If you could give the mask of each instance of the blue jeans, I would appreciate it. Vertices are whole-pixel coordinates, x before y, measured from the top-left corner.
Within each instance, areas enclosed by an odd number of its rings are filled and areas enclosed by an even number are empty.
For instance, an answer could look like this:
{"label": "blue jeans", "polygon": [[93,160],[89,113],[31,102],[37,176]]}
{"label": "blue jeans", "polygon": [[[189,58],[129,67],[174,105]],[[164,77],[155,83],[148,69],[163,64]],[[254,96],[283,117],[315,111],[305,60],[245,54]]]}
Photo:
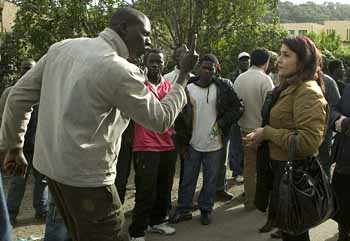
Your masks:
{"label": "blue jeans", "polygon": [[49,192],[49,197],[48,201],[49,205],[48,213],[46,221],[45,234],[44,241],[66,241],[71,240],[67,229],[63,219],[50,193]]}
{"label": "blue jeans", "polygon": [[3,189],[1,173],[0,171],[0,241],[12,241],[12,229],[10,224],[9,219],[8,213],[4,196]]}
{"label": "blue jeans", "polygon": [[210,152],[201,152],[194,150],[190,145],[188,148],[188,159],[184,161],[184,172],[183,181],[181,182],[178,194],[178,205],[175,213],[190,213],[192,206],[192,202],[196,187],[200,170],[201,164],[203,165],[203,185],[199,197],[198,201],[199,207],[201,211],[211,212],[214,202],[216,191],[216,187],[217,175],[220,161],[224,154],[224,149],[216,151]]}
{"label": "blue jeans", "polygon": [[21,203],[24,196],[25,189],[27,180],[30,172],[34,172],[33,173],[35,180],[33,192],[33,206],[36,212],[36,216],[46,215],[47,211],[47,201],[48,195],[47,186],[47,182],[45,177],[34,169],[32,163],[33,153],[24,153],[28,163],[28,168],[25,177],[12,175],[9,181],[9,187],[7,199],[7,205],[10,218],[11,221],[14,222],[18,214]]}
{"label": "blue jeans", "polygon": [[232,175],[235,176],[242,175],[242,167],[244,155],[241,137],[241,133],[240,128],[238,125],[233,125],[231,129],[230,136],[229,152],[228,157],[229,164],[232,171]]}

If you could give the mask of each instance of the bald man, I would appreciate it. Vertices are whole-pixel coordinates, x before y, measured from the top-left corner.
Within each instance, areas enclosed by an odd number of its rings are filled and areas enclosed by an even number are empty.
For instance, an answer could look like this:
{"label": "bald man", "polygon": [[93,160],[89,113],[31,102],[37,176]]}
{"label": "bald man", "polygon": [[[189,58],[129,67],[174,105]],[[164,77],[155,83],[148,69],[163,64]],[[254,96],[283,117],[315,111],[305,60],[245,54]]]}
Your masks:
{"label": "bald man", "polygon": [[192,45],[189,52],[182,61],[181,73],[172,89],[165,98],[160,101],[144,86],[144,73],[136,66],[126,60],[140,57],[151,44],[150,35],[151,27],[149,19],[142,13],[132,8],[123,8],[116,11],[112,18],[109,26],[96,38],[81,38],[64,40],[51,46],[46,54],[38,61],[37,65],[19,80],[10,93],[5,109],[0,137],[0,149],[8,151],[5,161],[5,168],[13,171],[20,175],[24,175],[26,168],[26,161],[23,155],[23,138],[32,108],[35,103],[40,102],[39,114],[34,156],[34,167],[40,172],[48,177],[49,188],[74,241],[118,241],[124,217],[122,207],[114,183],[116,172],[116,160],[119,152],[121,136],[131,118],[146,128],[155,131],[162,132],[170,127],[186,102],[185,86],[190,72],[198,60],[198,56],[195,52],[196,40]]}

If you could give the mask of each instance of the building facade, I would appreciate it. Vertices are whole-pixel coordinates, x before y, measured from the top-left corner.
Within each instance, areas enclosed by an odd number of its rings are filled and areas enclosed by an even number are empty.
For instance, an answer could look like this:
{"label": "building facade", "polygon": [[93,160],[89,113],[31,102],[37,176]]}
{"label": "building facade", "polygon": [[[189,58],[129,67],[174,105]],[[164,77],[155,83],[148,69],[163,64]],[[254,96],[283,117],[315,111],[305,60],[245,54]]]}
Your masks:
{"label": "building facade", "polygon": [[350,42],[350,20],[348,21],[325,21],[323,25],[314,23],[284,23],[279,25],[287,31],[288,31],[288,34],[292,36],[302,36],[312,32],[319,34],[322,32],[331,33],[331,32],[335,32],[335,34],[340,36],[341,41],[346,42]]}
{"label": "building facade", "polygon": [[15,20],[17,11],[17,6],[14,4],[10,2],[2,0],[0,0],[0,32],[10,32]]}

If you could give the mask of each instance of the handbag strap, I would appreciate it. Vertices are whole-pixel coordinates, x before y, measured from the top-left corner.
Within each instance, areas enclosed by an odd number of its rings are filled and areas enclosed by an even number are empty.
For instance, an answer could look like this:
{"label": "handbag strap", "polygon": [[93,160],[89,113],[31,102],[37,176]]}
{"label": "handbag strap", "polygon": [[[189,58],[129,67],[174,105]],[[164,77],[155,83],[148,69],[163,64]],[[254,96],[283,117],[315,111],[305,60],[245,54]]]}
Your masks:
{"label": "handbag strap", "polygon": [[288,148],[288,154],[287,167],[292,167],[292,163],[294,159],[295,161],[296,153],[297,137],[297,133],[298,132],[294,131],[291,137],[290,142]]}

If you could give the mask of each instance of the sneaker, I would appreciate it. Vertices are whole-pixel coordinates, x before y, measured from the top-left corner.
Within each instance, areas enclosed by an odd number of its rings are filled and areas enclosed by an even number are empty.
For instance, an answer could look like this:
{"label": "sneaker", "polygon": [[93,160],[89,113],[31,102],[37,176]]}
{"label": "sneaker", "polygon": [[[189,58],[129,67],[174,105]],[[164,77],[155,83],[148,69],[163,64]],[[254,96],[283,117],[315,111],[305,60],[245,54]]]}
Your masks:
{"label": "sneaker", "polygon": [[233,195],[232,194],[227,192],[223,190],[221,191],[217,191],[216,194],[215,200],[218,201],[224,202],[231,201],[233,199]]}
{"label": "sneaker", "polygon": [[145,238],[143,237],[131,237],[131,241],[145,241]]}
{"label": "sneaker", "polygon": [[243,183],[244,181],[244,179],[242,175],[238,175],[235,177],[235,181],[238,183]]}
{"label": "sneaker", "polygon": [[153,233],[157,233],[166,235],[170,235],[175,234],[176,231],[177,230],[166,223],[161,223],[161,224],[150,226],[148,226],[147,231],[148,232]]}
{"label": "sneaker", "polygon": [[201,211],[201,218],[200,218],[202,226],[203,225],[209,225],[211,223],[210,214],[210,213],[205,211]]}
{"label": "sneaker", "polygon": [[191,220],[192,218],[192,213],[175,213],[175,215],[170,218],[170,223],[178,223],[184,221]]}

